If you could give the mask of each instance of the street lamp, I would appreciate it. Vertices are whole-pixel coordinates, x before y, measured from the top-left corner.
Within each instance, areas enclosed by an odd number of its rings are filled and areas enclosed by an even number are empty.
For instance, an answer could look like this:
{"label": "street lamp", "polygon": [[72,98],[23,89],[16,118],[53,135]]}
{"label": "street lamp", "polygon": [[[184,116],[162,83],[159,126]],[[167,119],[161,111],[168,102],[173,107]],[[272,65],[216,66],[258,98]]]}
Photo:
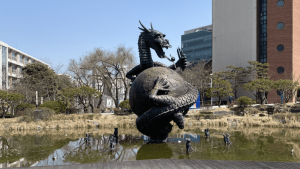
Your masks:
{"label": "street lamp", "polygon": [[[210,77],[211,83],[210,84],[212,89],[212,78],[213,74],[210,74]],[[212,107],[212,93],[211,94],[211,109]],[[214,91],[210,91],[212,92]]]}

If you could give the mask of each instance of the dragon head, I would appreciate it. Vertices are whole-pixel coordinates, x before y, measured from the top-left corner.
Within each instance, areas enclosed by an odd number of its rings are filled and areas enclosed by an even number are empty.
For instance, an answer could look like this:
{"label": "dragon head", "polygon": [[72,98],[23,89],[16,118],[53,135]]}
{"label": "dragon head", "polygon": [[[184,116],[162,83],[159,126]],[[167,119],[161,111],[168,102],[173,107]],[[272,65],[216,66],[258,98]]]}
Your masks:
{"label": "dragon head", "polygon": [[153,29],[152,22],[151,25],[151,29],[148,29],[139,21],[141,25],[144,28],[138,28],[142,30],[146,41],[150,47],[151,48],[157,53],[158,57],[163,58],[168,58],[163,50],[163,48],[167,48],[165,49],[171,48],[171,45],[169,44],[169,40],[164,38],[166,35],[158,31]]}

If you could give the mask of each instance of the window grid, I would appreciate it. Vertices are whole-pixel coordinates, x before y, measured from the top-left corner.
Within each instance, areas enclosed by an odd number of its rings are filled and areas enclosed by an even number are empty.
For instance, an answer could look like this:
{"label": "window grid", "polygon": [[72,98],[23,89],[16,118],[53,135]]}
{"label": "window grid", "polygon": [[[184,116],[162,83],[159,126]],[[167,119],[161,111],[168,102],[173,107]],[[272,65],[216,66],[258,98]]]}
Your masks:
{"label": "window grid", "polygon": [[259,58],[259,62],[264,63],[268,62],[267,61],[267,0],[260,0],[260,24],[259,28],[260,32],[259,43],[260,47]]}
{"label": "window grid", "polygon": [[16,53],[14,52],[12,52],[12,60],[15,60],[16,62]]}
{"label": "window grid", "polygon": [[16,71],[16,66],[14,65],[12,65],[12,73],[14,73],[15,75]]}
{"label": "window grid", "polygon": [[[188,61],[203,60],[208,60],[211,58],[212,44],[212,35],[207,33],[203,34],[201,34],[205,32],[198,32],[196,33],[185,35],[182,36],[182,44],[183,50],[188,60]],[[201,36],[202,37],[197,37],[197,36]]]}

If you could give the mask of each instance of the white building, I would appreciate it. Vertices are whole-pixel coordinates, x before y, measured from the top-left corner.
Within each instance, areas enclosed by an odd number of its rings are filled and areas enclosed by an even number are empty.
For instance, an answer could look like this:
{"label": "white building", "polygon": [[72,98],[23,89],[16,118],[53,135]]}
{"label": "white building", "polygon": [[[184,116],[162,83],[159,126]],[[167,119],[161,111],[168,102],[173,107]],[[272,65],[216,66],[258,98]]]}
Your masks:
{"label": "white building", "polygon": [[[245,67],[249,66],[248,61],[256,61],[257,59],[257,0],[212,0],[212,23],[213,27],[212,36],[212,71],[213,73],[221,71],[225,71],[227,66],[232,65],[238,67]],[[245,95],[254,98],[252,93],[239,90],[238,97]],[[249,79],[245,79],[246,82]]]}
{"label": "white building", "polygon": [[212,51],[212,64],[213,72],[223,71],[227,66],[232,65],[240,67],[244,67],[248,66],[248,61],[256,61],[257,55],[257,4],[256,0],[232,0],[228,1],[220,0],[213,0],[212,19],[213,30],[212,35],[213,40]]}
{"label": "white building", "polygon": [[50,67],[49,65],[25,53],[17,49],[16,49],[1,41],[0,42],[0,61],[1,65],[0,72],[0,81],[1,79],[0,88],[2,90],[11,88],[14,83],[15,83],[17,79],[21,78],[21,72],[23,67],[30,63],[39,62],[46,65]]}

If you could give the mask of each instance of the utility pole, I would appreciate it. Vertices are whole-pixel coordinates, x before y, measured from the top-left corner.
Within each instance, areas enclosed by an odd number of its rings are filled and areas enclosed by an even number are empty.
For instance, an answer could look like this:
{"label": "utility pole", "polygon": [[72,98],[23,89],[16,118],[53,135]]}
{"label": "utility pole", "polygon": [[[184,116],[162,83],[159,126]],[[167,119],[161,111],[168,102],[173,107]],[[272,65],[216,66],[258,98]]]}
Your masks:
{"label": "utility pole", "polygon": [[43,104],[43,97],[41,97],[41,104]]}
{"label": "utility pole", "polygon": [[38,91],[36,91],[36,109],[38,106]]}

